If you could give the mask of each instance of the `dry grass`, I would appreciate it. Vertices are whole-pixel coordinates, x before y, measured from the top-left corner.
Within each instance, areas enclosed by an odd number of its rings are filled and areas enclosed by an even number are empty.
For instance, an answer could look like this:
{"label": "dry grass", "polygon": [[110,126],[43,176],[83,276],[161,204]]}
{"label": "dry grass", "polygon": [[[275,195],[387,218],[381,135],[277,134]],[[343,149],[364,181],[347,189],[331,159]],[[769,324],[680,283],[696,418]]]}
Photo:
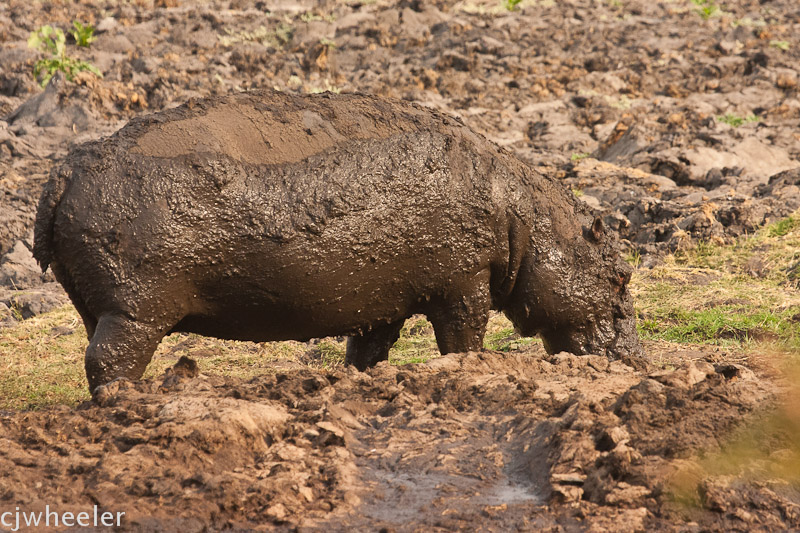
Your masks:
{"label": "dry grass", "polygon": [[[88,343],[83,325],[77,313],[70,304],[49,313],[21,322],[14,328],[0,330],[0,409],[36,409],[55,404],[74,405],[89,398],[88,387],[83,368],[83,354]],[[277,370],[281,361],[304,364],[313,367],[329,367],[343,364],[346,344],[345,338],[325,338],[306,343],[293,341],[266,343],[227,341],[190,334],[177,333],[166,337],[159,346],[145,374],[145,379],[160,375],[183,355],[196,359],[202,373],[231,376],[246,379]],[[398,341],[390,352],[390,363],[399,365],[424,362],[439,355],[431,325],[424,317],[416,316],[408,320]],[[534,339],[519,338],[511,324],[502,314],[495,314],[490,320],[485,344],[488,349],[508,350],[531,343]]]}
{"label": "dry grass", "polygon": [[75,404],[88,398],[87,385],[83,367],[83,352],[87,343],[85,331],[76,311],[69,305],[52,312],[21,322],[15,328],[0,330],[0,409],[36,408],[57,403]]}

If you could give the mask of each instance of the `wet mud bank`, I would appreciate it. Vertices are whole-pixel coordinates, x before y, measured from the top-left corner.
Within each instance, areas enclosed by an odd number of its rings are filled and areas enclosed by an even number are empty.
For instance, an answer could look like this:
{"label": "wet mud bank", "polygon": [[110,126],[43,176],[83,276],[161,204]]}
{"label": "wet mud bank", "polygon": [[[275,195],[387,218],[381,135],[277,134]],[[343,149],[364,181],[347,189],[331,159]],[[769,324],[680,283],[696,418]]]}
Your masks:
{"label": "wet mud bank", "polygon": [[65,408],[23,413],[2,413],[1,422],[0,473],[5,481],[0,499],[30,509],[53,505],[125,510],[127,530],[259,530],[300,531],[364,529],[405,531],[465,529],[479,524],[487,530],[693,530],[679,525],[690,512],[698,528],[717,530],[741,529],[746,523],[736,516],[735,507],[749,501],[750,525],[795,524],[785,510],[795,506],[779,492],[766,487],[747,493],[719,489],[725,479],[705,479],[707,508],[684,507],[675,501],[673,479],[685,474],[695,451],[717,449],[730,429],[774,399],[774,389],[743,368],[692,361],[675,370],[647,374],[597,356],[547,355],[538,347],[523,352],[452,354],[421,365],[394,366],[383,363],[363,373],[347,368],[320,372],[291,363],[250,381],[197,374],[196,366],[187,357],[154,381],[116,381],[76,410]]}

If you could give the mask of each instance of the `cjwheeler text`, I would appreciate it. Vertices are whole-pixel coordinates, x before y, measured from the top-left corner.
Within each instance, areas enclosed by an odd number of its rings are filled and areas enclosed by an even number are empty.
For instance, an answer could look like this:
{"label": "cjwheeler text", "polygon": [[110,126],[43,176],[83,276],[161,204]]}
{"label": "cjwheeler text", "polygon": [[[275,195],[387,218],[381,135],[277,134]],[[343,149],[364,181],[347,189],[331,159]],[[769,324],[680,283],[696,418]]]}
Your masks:
{"label": "cjwheeler text", "polygon": [[93,505],[93,511],[74,512],[68,511],[61,512],[51,511],[47,504],[44,511],[22,511],[17,506],[14,511],[7,511],[0,514],[0,526],[15,532],[20,530],[20,528],[37,527],[120,527],[125,512],[119,512],[113,513],[108,511],[100,512],[97,505]]}

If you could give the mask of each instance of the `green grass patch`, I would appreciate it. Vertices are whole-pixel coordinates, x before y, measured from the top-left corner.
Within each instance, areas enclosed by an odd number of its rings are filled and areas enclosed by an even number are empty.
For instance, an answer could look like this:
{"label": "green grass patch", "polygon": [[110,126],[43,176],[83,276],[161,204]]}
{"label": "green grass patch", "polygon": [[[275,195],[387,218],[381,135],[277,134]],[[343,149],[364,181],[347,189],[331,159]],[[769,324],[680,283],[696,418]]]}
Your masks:
{"label": "green grass patch", "polygon": [[416,316],[407,320],[401,331],[400,337],[390,351],[389,356],[389,363],[399,365],[414,363],[422,363],[439,356],[432,325],[424,317]]}
{"label": "green grass patch", "polygon": [[742,117],[738,116],[732,113],[727,113],[724,115],[716,117],[717,122],[723,123],[735,128],[737,128],[745,124],[758,122],[762,119],[756,115],[752,114]]}
{"label": "green grass patch", "polygon": [[783,340],[787,347],[800,350],[797,328],[792,326],[791,317],[800,312],[800,307],[787,309],[780,313],[763,310],[752,312],[742,307],[724,307],[705,310],[691,310],[671,309],[664,313],[639,321],[639,333],[645,338],[664,340],[681,343],[695,343],[730,344],[739,345],[761,340]]}
{"label": "green grass patch", "polygon": [[794,230],[800,227],[800,216],[796,217],[790,216],[766,227],[766,233],[768,237],[782,237],[787,235]]}
{"label": "green grass patch", "polygon": [[491,317],[487,328],[487,332],[484,339],[484,347],[487,349],[505,352],[521,349],[534,343],[541,342],[539,338],[524,337],[520,336],[515,330],[510,320],[501,313],[497,313]]}
{"label": "green grass patch", "polygon": [[778,349],[800,354],[800,295],[790,273],[800,260],[800,217],[795,215],[766,226],[753,235],[744,237],[729,245],[700,242],[695,247],[666,258],[664,264],[647,271],[637,270],[630,285],[635,297],[640,332],[643,338],[683,343],[704,343],[751,349],[761,343],[773,344]]}

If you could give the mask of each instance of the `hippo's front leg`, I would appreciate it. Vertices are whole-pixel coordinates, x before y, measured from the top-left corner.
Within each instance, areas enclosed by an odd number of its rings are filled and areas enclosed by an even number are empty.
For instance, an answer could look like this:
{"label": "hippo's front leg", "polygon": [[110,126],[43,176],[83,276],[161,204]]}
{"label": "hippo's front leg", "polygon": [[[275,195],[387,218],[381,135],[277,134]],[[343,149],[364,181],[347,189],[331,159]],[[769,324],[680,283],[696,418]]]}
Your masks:
{"label": "hippo's front leg", "polygon": [[350,364],[363,371],[381,361],[387,360],[389,351],[398,338],[405,321],[400,320],[395,322],[377,327],[366,333],[348,338],[346,351],[345,364]]}
{"label": "hippo's front leg", "polygon": [[489,286],[490,274],[488,270],[481,272],[464,284],[454,290],[432,306],[427,315],[433,326],[439,350],[441,354],[482,350],[491,305],[490,284]]}
{"label": "hippo's front leg", "polygon": [[144,372],[162,338],[172,326],[139,322],[120,314],[101,316],[85,354],[85,365],[90,391],[101,385],[120,377],[139,379]]}

